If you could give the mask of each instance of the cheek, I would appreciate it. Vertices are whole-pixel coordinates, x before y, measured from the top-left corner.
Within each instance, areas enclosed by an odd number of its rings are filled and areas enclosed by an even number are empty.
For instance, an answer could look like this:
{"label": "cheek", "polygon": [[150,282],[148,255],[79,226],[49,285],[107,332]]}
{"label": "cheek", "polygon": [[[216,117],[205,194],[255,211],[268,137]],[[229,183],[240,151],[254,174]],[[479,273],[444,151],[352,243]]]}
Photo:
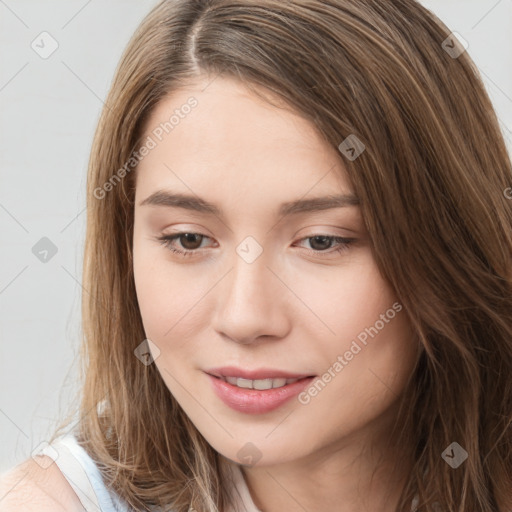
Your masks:
{"label": "cheek", "polygon": [[155,242],[144,240],[139,241],[135,238],[133,257],[133,268],[136,293],[143,323],[148,339],[153,336],[155,340],[170,341],[183,326],[197,318],[198,313],[201,309],[201,300],[209,289],[206,272],[202,277],[197,267],[192,266],[180,265],[171,259],[166,249]]}
{"label": "cheek", "polygon": [[182,271],[177,271],[176,265],[166,260],[165,254],[156,257],[153,250],[149,250],[139,247],[134,253],[134,277],[137,297],[145,334],[157,348],[158,354],[152,349],[155,364],[168,389],[181,404],[188,398],[182,384],[188,382],[184,360],[190,360],[196,350],[190,328],[191,323],[200,321],[200,298],[204,293],[204,287],[196,285],[198,278],[186,277]]}
{"label": "cheek", "polygon": [[[361,343],[357,338],[345,338],[336,344],[331,344],[329,356],[326,360],[325,373],[319,376],[319,381],[302,395],[304,421],[308,428],[321,428],[319,439],[325,438],[335,442],[341,432],[350,433],[368,424],[384,413],[392,406],[403,391],[414,366],[416,352],[408,322],[403,309],[376,334],[372,332],[367,339],[366,344]],[[320,426],[317,421],[319,417],[331,418]]]}
{"label": "cheek", "polygon": [[[294,279],[294,291],[307,305],[312,313],[309,317],[308,326],[320,329],[319,334],[343,344],[343,340],[351,340],[367,327],[372,325],[390,308],[396,300],[392,291],[381,276],[369,250],[361,250],[351,260],[347,259],[337,267],[325,267],[317,269],[315,276],[308,272],[304,272]],[[325,277],[319,274],[324,272]]]}
{"label": "cheek", "polygon": [[366,405],[360,409],[371,416],[373,408],[380,410],[386,401],[392,401],[401,391],[414,365],[416,353],[413,332],[404,308],[398,301],[393,291],[382,277],[372,258],[365,255],[352,265],[332,273],[329,285],[316,289],[318,293],[309,293],[308,303],[322,321],[309,322],[310,338],[314,339],[315,328],[323,325],[325,334],[317,337],[316,352],[321,352],[325,371],[320,378],[317,406],[331,407],[334,402],[342,409],[354,411],[358,403]]}

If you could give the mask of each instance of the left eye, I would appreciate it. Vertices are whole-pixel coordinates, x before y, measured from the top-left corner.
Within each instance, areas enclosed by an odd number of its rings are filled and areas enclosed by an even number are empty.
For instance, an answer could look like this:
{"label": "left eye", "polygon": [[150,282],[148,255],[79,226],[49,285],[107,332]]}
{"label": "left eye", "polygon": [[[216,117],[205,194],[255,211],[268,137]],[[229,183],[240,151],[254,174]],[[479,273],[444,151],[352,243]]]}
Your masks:
{"label": "left eye", "polygon": [[[183,232],[172,235],[164,235],[157,238],[162,244],[174,253],[184,256],[188,256],[198,252],[197,249],[199,249],[203,240],[208,239],[208,237],[199,233]],[[321,253],[326,253],[328,248],[330,250],[335,242],[339,246],[333,251],[329,251],[328,254],[341,252],[348,249],[349,245],[356,239],[325,235],[314,235],[300,240],[301,242],[305,240],[314,241],[313,243],[309,242],[311,246],[317,246],[317,248],[310,249],[306,249],[310,254],[317,255]],[[180,244],[183,249],[177,248],[173,244],[175,240],[179,240]]]}
{"label": "left eye", "polygon": [[[350,244],[353,240],[353,239],[324,235],[315,235],[313,236],[304,238],[301,240],[309,240],[311,246],[317,245],[317,248],[312,250],[315,252],[325,252],[325,249],[330,249],[334,241],[344,247]],[[315,241],[312,245],[311,241]],[[326,244],[329,247],[325,247]],[[320,246],[318,249],[318,245]]]}

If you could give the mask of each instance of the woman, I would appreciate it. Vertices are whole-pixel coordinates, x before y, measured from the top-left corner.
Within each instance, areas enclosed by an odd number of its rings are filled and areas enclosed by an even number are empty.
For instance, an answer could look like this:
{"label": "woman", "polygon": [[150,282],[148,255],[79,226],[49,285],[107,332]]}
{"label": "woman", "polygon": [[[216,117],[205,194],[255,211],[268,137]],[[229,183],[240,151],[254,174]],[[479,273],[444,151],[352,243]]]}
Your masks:
{"label": "woman", "polygon": [[493,108],[474,64],[460,42],[433,14],[413,0],[173,1],[160,2],[140,25],[121,61],[94,139],[88,177],[88,217],[84,273],[84,383],[77,424],[65,423],[37,461],[50,467],[42,471],[30,462],[24,497],[34,493],[43,472],[52,496],[55,488],[65,493],[62,507],[75,510],[266,511],[508,511],[512,506],[512,383],[512,209],[506,192],[512,184],[511,165]]}

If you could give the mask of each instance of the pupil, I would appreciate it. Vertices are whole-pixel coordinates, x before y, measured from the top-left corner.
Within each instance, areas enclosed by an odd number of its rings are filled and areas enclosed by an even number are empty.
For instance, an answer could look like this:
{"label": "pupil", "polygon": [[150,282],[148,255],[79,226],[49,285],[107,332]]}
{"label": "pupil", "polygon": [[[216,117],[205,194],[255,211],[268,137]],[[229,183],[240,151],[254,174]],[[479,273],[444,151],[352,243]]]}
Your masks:
{"label": "pupil", "polygon": [[[190,250],[197,249],[200,245],[201,241],[200,237],[202,236],[200,235],[199,235],[191,233],[187,233],[181,236],[182,239],[181,242],[183,247]],[[199,244],[197,244],[197,240],[195,244],[194,245],[194,240],[195,238],[199,238]],[[191,241],[192,245],[192,246],[188,245]],[[183,238],[185,239],[185,243],[183,243]]]}
{"label": "pupil", "polygon": [[[318,250],[329,248],[330,244],[330,240],[329,237],[323,236],[316,236],[311,238],[311,242],[310,244],[313,249]],[[314,242],[319,240],[322,241],[322,239],[325,243],[324,244],[320,243],[320,247],[315,247],[316,243]]]}

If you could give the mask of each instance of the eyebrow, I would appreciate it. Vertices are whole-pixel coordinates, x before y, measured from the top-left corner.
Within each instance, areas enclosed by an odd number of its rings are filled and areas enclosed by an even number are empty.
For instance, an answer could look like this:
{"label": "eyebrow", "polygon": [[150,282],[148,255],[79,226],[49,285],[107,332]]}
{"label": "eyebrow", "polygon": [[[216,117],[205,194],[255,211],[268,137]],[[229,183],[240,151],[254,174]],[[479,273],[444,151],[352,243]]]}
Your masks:
{"label": "eyebrow", "polygon": [[[147,205],[154,206],[174,208],[180,208],[221,217],[223,212],[218,206],[197,196],[179,193],[174,193],[164,190],[158,190],[139,203],[139,207]],[[358,197],[352,194],[343,194],[305,199],[300,199],[288,202],[282,203],[277,214],[282,216],[321,211],[336,208],[340,208],[350,206],[356,206],[360,204]]]}

